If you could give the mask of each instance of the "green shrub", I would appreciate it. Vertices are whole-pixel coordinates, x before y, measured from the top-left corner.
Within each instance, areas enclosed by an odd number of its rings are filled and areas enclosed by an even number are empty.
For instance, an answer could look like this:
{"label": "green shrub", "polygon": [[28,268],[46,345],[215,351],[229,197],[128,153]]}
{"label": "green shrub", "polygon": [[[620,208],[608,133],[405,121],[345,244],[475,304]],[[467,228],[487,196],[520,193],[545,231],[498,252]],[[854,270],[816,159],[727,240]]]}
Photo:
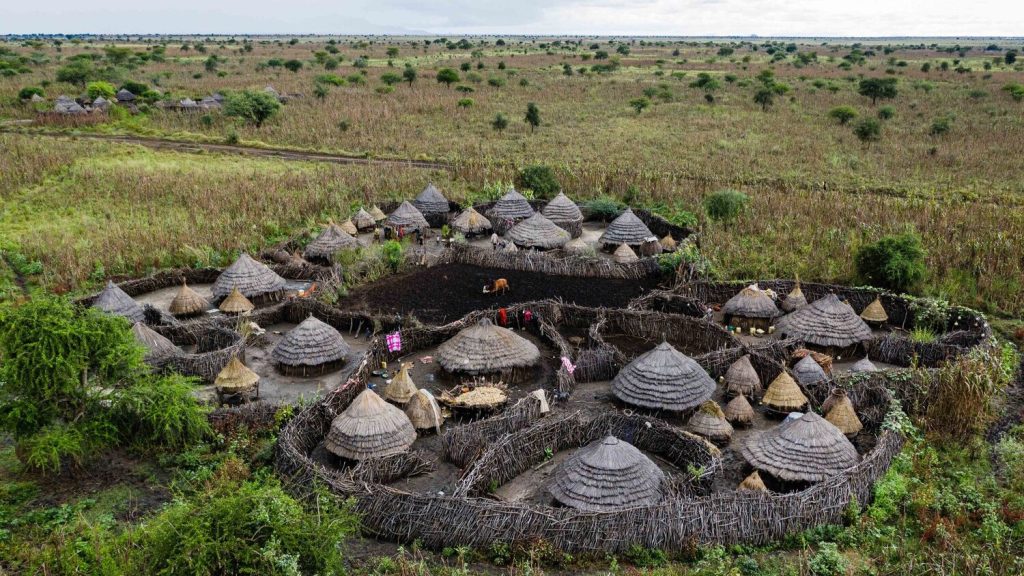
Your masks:
{"label": "green shrub", "polygon": [[840,553],[836,544],[829,542],[821,542],[817,553],[809,560],[809,568],[812,575],[817,576],[841,576],[845,575],[848,568],[848,560]]}
{"label": "green shrub", "polygon": [[18,93],[18,98],[22,100],[27,100],[31,99],[33,95],[37,95],[41,97],[44,95],[43,89],[35,86],[29,87],[23,87]]}
{"label": "green shrub", "polygon": [[107,82],[101,81],[96,81],[88,84],[86,90],[88,97],[93,100],[99,97],[109,100],[114,98],[116,91],[113,85]]}
{"label": "green shrub", "polygon": [[884,120],[889,120],[895,116],[895,109],[890,106],[881,106],[878,111],[878,115],[879,119]]}
{"label": "green shrub", "polygon": [[316,76],[315,83],[340,87],[345,85],[348,82],[343,78],[335,74],[323,74]]}
{"label": "green shrub", "polygon": [[226,115],[240,118],[252,123],[258,128],[277,113],[281,105],[277,98],[270,94],[260,91],[247,90],[242,92],[229,94],[225,99],[224,111]]}
{"label": "green shrub", "polygon": [[881,124],[877,119],[871,118],[864,118],[854,126],[854,133],[858,139],[865,143],[879,140],[881,135]]}
{"label": "green shrub", "polygon": [[951,127],[951,120],[947,117],[942,117],[934,120],[929,129],[929,135],[936,136],[944,135],[950,131]]}
{"label": "green shrub", "polygon": [[883,237],[876,242],[865,244],[857,249],[854,256],[855,269],[859,278],[867,284],[897,292],[910,293],[924,278],[926,270],[924,260],[926,253],[919,236],[913,232],[907,232],[902,234]]}
{"label": "green shrub", "polygon": [[640,568],[655,568],[665,566],[668,561],[666,554],[661,549],[651,549],[638,545],[634,545],[629,548],[625,555],[631,563]]}
{"label": "green shrub", "polygon": [[730,222],[736,219],[746,208],[749,203],[749,197],[742,192],[730,189],[725,189],[710,194],[704,201],[704,207],[708,217],[715,221],[722,222]]}
{"label": "green shrub", "polygon": [[625,207],[616,199],[606,196],[603,196],[587,201],[582,205],[590,212],[593,217],[606,221],[612,220],[620,215],[623,211]]}
{"label": "green shrub", "polygon": [[516,178],[516,187],[526,190],[532,190],[538,198],[550,198],[557,194],[561,187],[552,168],[546,165],[539,164],[524,167],[519,172]]}
{"label": "green shrub", "polygon": [[391,240],[382,245],[382,254],[385,261],[392,271],[393,272],[397,272],[403,262],[403,249],[402,244],[395,240]]}
{"label": "green shrub", "polygon": [[166,447],[180,449],[201,441],[209,436],[212,432],[206,417],[206,412],[195,400],[191,394],[193,380],[176,374],[161,377],[151,376],[132,386],[117,392],[111,401],[110,416],[122,437],[124,442],[144,447]]}
{"label": "green shrub", "polygon": [[841,125],[844,125],[857,116],[857,113],[855,109],[849,106],[841,106],[831,109],[828,114],[830,118],[838,120]]}

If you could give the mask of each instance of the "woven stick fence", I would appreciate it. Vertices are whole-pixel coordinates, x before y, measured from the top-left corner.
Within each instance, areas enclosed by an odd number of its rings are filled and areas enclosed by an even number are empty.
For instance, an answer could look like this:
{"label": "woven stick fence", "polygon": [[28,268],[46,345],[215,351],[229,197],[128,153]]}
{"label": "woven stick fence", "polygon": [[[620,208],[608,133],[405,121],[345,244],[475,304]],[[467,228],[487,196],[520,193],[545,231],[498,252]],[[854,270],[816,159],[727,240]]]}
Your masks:
{"label": "woven stick fence", "polygon": [[711,319],[714,311],[702,301],[696,298],[681,295],[665,290],[654,290],[632,300],[628,305],[628,309],[641,310],[649,310],[667,313],[684,315],[707,320]]}
{"label": "woven stick fence", "polygon": [[553,275],[587,278],[640,279],[659,274],[660,270],[656,260],[651,258],[644,258],[631,263],[622,264],[603,258],[560,257],[549,253],[523,250],[515,252],[504,252],[462,244],[454,244],[439,255],[434,262],[438,264],[464,264],[490,268],[512,270]]}

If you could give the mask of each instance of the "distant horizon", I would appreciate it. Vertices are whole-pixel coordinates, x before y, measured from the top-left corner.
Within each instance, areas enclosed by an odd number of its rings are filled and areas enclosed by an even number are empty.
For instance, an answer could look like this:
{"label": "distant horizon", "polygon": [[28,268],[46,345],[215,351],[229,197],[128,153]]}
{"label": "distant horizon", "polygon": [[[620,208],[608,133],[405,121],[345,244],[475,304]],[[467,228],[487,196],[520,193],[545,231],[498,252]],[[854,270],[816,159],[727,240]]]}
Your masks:
{"label": "distant horizon", "polygon": [[334,37],[379,37],[440,38],[516,38],[520,39],[573,38],[687,39],[692,40],[714,39],[811,40],[901,40],[905,39],[924,40],[1003,40],[1024,41],[1024,36],[988,35],[881,35],[855,36],[825,35],[770,35],[748,34],[701,35],[639,34],[568,34],[546,33],[542,34],[520,33],[510,34],[488,33],[329,33],[287,32],[175,32],[154,33],[141,32],[119,33],[75,32],[38,32],[34,33],[0,33],[0,38],[43,38],[62,37],[68,39],[87,37],[142,37],[146,38],[167,37],[266,37],[270,38],[283,37],[313,38]]}

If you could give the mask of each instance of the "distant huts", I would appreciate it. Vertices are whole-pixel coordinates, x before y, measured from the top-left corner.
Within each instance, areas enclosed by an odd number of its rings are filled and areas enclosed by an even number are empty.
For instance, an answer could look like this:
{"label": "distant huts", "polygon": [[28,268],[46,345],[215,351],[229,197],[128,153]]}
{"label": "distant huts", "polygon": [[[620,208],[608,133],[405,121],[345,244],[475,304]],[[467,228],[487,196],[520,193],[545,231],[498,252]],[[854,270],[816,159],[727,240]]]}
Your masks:
{"label": "distant huts", "polygon": [[262,300],[277,300],[284,294],[286,281],[264,264],[253,259],[248,254],[243,252],[238,259],[221,273],[212,286],[211,290],[215,298],[225,298],[233,288],[237,288],[241,294],[251,301]]}
{"label": "distant huts", "polygon": [[86,109],[73,99],[64,95],[60,95],[55,101],[54,108],[55,113],[63,115],[83,115],[87,113]]}
{"label": "distant huts", "polygon": [[371,390],[367,389],[360,393],[345,410],[333,420],[323,445],[329,452],[345,459],[358,461],[370,458],[379,458],[406,452],[416,439],[416,431],[406,414],[400,409],[388,403]]}
{"label": "distant huts", "polygon": [[665,473],[633,445],[610,435],[579,450],[556,469],[548,491],[556,501],[565,506],[588,512],[603,512],[656,504],[663,498],[665,489]]}
{"label": "distant huts", "polygon": [[312,261],[332,262],[335,255],[344,250],[356,249],[361,245],[355,237],[341,229],[337,224],[330,222],[323,230],[305,249],[304,254],[305,258]]}
{"label": "distant huts", "polygon": [[724,379],[727,395],[744,395],[754,398],[761,395],[762,389],[762,384],[760,378],[757,373],[752,364],[750,354],[745,354],[730,365],[725,374]]}
{"label": "distant huts", "polygon": [[611,382],[611,391],[621,402],[648,409],[682,412],[695,408],[711,398],[716,388],[715,382],[697,362],[675,349],[670,343],[663,342],[651,350],[641,355],[622,368]]}
{"label": "distant huts", "polygon": [[535,213],[528,218],[515,225],[507,232],[506,236],[520,247],[546,250],[559,248],[565,245],[571,238],[570,233],[555,224],[540,213]]}
{"label": "distant huts", "polygon": [[92,306],[100,309],[108,313],[128,318],[132,323],[145,321],[145,312],[143,307],[119,287],[110,280],[106,286],[93,302]]}
{"label": "distant huts", "polygon": [[187,285],[187,283],[183,280],[182,284],[169,305],[168,311],[174,316],[180,318],[196,316],[202,314],[210,308],[209,302],[198,293]]}
{"label": "distant huts", "polygon": [[561,228],[569,232],[572,238],[578,238],[582,233],[582,223],[584,218],[578,206],[569,198],[563,192],[559,192],[552,200],[545,205],[541,212],[549,220]]}
{"label": "distant huts", "polygon": [[740,448],[741,455],[755,468],[784,481],[795,482],[818,482],[858,464],[859,456],[855,448],[838,428],[813,412],[809,412],[787,421],[772,429],[752,435]]}
{"label": "distant huts", "polygon": [[469,237],[489,233],[492,228],[490,221],[471,207],[468,207],[452,220],[451,226],[454,230],[463,234],[464,236]]}
{"label": "distant huts", "polygon": [[345,362],[350,351],[349,347],[338,330],[315,317],[310,316],[286,334],[273,348],[271,356],[280,371],[287,374],[321,374],[338,367]]}
{"label": "distant huts", "polygon": [[429,183],[413,201],[412,205],[419,210],[426,220],[438,228],[445,223],[450,209],[448,200],[433,183]]}
{"label": "distant huts", "polygon": [[417,229],[427,230],[430,226],[429,223],[421,212],[417,208],[407,201],[405,201],[389,215],[385,221],[385,225],[393,229],[404,228],[410,231]]}
{"label": "distant huts", "polygon": [[756,284],[746,287],[723,304],[722,310],[726,324],[746,328],[756,328],[767,330],[774,319],[782,315],[771,296],[766,291],[759,288]]}
{"label": "distant huts", "polygon": [[122,88],[116,92],[115,97],[118,103],[126,104],[129,103],[133,103],[136,99],[136,95],[130,91],[124,88]]}
{"label": "distant huts", "polygon": [[808,399],[804,394],[795,380],[791,377],[787,371],[782,370],[778,376],[770,383],[761,400],[762,404],[779,413],[787,413],[800,410],[807,405]]}
{"label": "distant huts", "polygon": [[608,249],[624,244],[637,248],[650,241],[657,242],[657,238],[646,225],[631,209],[627,208],[623,213],[611,222],[600,238],[600,243]]}
{"label": "distant huts", "polygon": [[514,189],[511,189],[497,201],[487,214],[491,221],[492,226],[497,233],[503,234],[517,223],[528,218],[534,214],[534,210],[525,197]]}
{"label": "distant huts", "polygon": [[801,340],[807,344],[827,349],[846,349],[871,339],[871,330],[849,305],[843,302],[834,294],[829,294],[780,318],[776,323],[776,333],[782,337],[793,337]]}
{"label": "distant huts", "polygon": [[490,320],[485,318],[473,325],[463,329],[450,339],[440,345],[435,354],[436,361],[449,373],[462,373],[471,375],[501,373],[532,367],[540,360],[540,352],[535,344],[506,328],[494,325]]}

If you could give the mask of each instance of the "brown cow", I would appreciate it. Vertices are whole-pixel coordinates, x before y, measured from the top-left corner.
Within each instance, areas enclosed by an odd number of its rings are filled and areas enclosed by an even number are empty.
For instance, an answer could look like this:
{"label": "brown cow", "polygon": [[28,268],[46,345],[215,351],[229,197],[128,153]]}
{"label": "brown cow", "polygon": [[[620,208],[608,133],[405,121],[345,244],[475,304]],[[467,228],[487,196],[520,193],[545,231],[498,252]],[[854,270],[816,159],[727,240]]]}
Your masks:
{"label": "brown cow", "polygon": [[484,286],[483,293],[487,294],[492,293],[494,294],[507,292],[509,289],[509,285],[507,279],[501,278],[494,281],[493,286]]}

